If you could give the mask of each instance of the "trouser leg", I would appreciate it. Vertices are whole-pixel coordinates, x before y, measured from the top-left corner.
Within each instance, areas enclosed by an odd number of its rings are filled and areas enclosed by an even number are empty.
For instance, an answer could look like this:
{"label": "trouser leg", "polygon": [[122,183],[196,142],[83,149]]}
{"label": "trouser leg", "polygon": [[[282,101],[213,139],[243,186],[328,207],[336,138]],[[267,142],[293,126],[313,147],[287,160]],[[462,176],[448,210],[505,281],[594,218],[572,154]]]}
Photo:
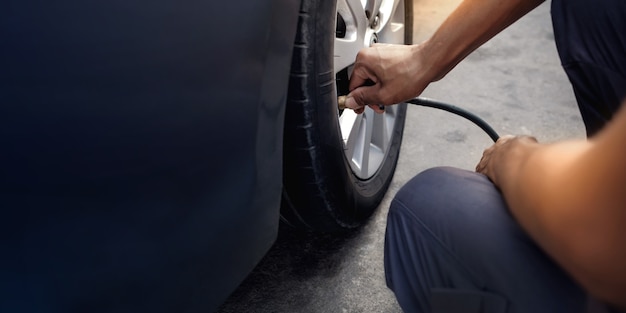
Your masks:
{"label": "trouser leg", "polygon": [[561,61],[573,87],[574,91],[588,135],[592,135],[602,128],[612,117],[626,96],[626,1],[620,0],[552,0],[552,17],[557,47]]}
{"label": "trouser leg", "polygon": [[499,192],[485,176],[472,172],[450,168],[434,168],[421,173],[405,185],[393,200],[388,217],[385,246],[385,269],[388,286],[393,290],[402,308],[407,312],[457,312],[584,312],[586,294],[528,238],[509,213]]}

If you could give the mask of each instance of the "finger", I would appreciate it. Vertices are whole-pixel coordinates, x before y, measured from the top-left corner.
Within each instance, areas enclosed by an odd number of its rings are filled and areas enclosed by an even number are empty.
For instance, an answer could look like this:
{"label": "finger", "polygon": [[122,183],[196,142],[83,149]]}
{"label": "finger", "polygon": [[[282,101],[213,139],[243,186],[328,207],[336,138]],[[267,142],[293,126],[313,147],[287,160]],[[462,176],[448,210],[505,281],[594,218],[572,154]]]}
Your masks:
{"label": "finger", "polygon": [[385,112],[384,107],[383,105],[368,105],[372,110],[379,114],[381,114]]}
{"label": "finger", "polygon": [[349,90],[351,91],[361,86],[374,84],[379,80],[375,74],[370,68],[369,64],[372,63],[366,60],[370,58],[369,55],[369,48],[365,48],[360,51],[357,56],[350,80],[349,86]]}
{"label": "finger", "polygon": [[503,144],[508,141],[514,138],[516,138],[516,136],[512,135],[502,135],[504,136],[500,136],[500,137],[496,142],[495,144]]}
{"label": "finger", "polygon": [[525,139],[523,140],[528,140],[535,143],[538,143],[538,141],[536,137],[528,135],[520,135],[522,136],[517,136],[519,137]]}
{"label": "finger", "polygon": [[485,153],[483,153],[483,155],[479,161],[475,168],[475,171],[480,173],[483,168],[484,168],[485,160]]}
{"label": "finger", "polygon": [[486,163],[488,163],[482,159],[481,159],[479,163],[476,166],[475,171],[478,173],[485,174],[486,167]]}
{"label": "finger", "polygon": [[345,104],[346,107],[354,109],[376,103],[376,104],[380,103],[378,96],[378,84],[373,86],[365,86],[357,88],[354,90],[347,96]]}
{"label": "finger", "polygon": [[363,62],[356,62],[350,79],[349,86],[349,91],[353,90],[358,87],[365,85],[369,81],[376,81],[376,76],[367,69],[367,65]]}
{"label": "finger", "polygon": [[475,171],[480,174],[487,176],[489,179],[489,180],[493,181],[487,165],[487,162],[483,161],[482,161],[476,166],[476,170]]}
{"label": "finger", "polygon": [[488,164],[490,157],[490,155],[492,151],[495,144],[484,150],[480,160],[476,166],[475,171],[479,173],[485,174],[487,164]]}
{"label": "finger", "polygon": [[359,72],[364,72],[363,70],[359,71],[355,70],[350,78],[349,89],[351,91],[361,86],[366,85],[367,82],[371,80],[371,79],[368,75],[364,74],[359,74]]}
{"label": "finger", "polygon": [[363,108],[365,106],[358,103],[357,102],[352,95],[348,95],[345,100],[345,107],[351,109],[355,110],[355,112],[358,110]]}

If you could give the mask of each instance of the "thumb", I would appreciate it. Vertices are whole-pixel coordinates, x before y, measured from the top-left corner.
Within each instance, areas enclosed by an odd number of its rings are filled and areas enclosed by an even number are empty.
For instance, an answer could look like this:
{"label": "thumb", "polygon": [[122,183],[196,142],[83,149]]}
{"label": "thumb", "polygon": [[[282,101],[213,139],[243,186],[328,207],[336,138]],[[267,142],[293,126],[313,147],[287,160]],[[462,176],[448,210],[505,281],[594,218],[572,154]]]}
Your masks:
{"label": "thumb", "polygon": [[366,86],[358,87],[348,94],[346,99],[345,106],[352,109],[357,109],[373,104],[379,104],[380,102],[378,98],[378,88],[376,84],[372,86]]}

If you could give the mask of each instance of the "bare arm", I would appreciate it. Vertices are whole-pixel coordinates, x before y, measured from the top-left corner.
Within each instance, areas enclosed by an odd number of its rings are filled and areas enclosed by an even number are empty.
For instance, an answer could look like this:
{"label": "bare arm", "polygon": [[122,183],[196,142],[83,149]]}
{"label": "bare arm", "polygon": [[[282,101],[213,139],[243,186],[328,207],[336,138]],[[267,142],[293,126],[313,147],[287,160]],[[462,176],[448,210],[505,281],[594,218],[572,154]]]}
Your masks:
{"label": "bare arm", "polygon": [[[544,0],[464,0],[438,29],[433,36],[422,44],[410,46],[392,45],[379,45],[361,50],[357,57],[350,83],[351,92],[346,102],[347,107],[360,111],[365,105],[392,104],[417,96],[425,89],[428,84],[443,77],[457,64],[478,47],[540,4]],[[374,81],[374,86],[363,86],[368,81]]]}
{"label": "bare arm", "polygon": [[527,137],[506,137],[487,150],[476,170],[486,174],[501,190],[512,213],[533,239],[584,287],[594,296],[601,300],[611,303],[622,309],[626,309],[626,101],[621,111],[605,129],[589,141],[574,141],[543,145]]}
{"label": "bare arm", "polygon": [[430,61],[434,66],[431,71],[435,81],[440,79],[469,54],[494,36],[543,2],[543,0],[511,0],[507,1],[497,0],[465,0],[459,6],[444,22],[431,38],[424,43],[425,54],[431,56]]}

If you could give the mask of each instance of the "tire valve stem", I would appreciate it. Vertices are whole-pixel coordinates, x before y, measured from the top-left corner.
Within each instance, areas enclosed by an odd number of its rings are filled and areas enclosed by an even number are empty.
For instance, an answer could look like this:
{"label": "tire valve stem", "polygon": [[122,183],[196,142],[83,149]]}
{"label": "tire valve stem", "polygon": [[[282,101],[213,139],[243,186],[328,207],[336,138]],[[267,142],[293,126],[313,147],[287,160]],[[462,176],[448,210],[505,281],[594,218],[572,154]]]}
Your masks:
{"label": "tire valve stem", "polygon": [[337,101],[339,110],[343,110],[346,109],[345,102],[347,97],[345,96],[339,96]]}
{"label": "tire valve stem", "polygon": [[[344,96],[339,96],[337,102],[339,110],[343,110],[347,108],[345,105],[346,99],[348,97]],[[379,109],[384,111],[385,108],[384,105],[378,105]]]}

